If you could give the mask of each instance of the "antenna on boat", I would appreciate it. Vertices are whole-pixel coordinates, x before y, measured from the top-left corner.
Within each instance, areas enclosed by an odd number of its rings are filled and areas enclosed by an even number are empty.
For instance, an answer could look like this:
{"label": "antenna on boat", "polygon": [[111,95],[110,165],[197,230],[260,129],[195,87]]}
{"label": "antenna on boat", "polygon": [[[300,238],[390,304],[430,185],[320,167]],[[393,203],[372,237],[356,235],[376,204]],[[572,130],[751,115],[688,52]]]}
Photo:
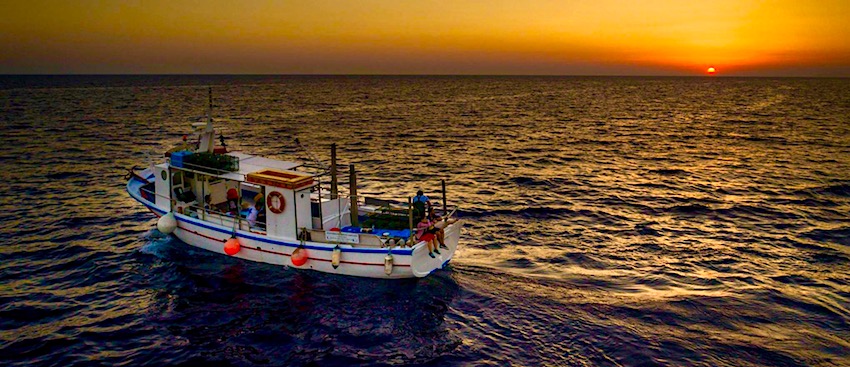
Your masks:
{"label": "antenna on boat", "polygon": [[212,106],[213,108],[212,101],[212,86],[208,87],[208,126],[212,126]]}
{"label": "antenna on boat", "polygon": [[198,152],[204,152],[213,153],[215,144],[214,139],[214,131],[212,115],[212,88],[211,85],[208,89],[208,118],[206,124],[202,123],[193,124],[193,127],[199,128],[203,127],[203,129],[200,133],[200,144],[198,148]]}

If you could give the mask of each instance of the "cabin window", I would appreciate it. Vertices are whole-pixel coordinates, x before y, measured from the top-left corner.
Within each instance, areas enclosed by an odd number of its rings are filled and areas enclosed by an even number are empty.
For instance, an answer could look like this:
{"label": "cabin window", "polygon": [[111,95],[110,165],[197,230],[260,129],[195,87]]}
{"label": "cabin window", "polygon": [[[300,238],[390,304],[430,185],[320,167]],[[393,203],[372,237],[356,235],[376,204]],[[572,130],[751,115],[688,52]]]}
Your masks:
{"label": "cabin window", "polygon": [[167,177],[167,173],[164,169],[162,172],[161,170],[161,177],[163,181],[167,181],[168,175]]}
{"label": "cabin window", "polygon": [[172,186],[175,187],[182,187],[183,185],[183,177],[182,172],[174,172],[172,176]]}

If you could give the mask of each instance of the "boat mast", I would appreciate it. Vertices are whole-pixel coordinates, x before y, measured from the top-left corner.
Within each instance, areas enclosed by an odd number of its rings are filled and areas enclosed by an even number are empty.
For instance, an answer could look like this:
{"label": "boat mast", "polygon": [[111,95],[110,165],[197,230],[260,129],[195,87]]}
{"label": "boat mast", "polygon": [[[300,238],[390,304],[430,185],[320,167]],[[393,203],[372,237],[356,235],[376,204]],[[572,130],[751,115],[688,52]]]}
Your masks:
{"label": "boat mast", "polygon": [[212,153],[214,150],[214,132],[212,116],[212,89],[213,88],[209,87],[208,106],[208,120],[203,130],[200,135],[200,144],[197,152],[205,152]]}
{"label": "boat mast", "polygon": [[212,89],[210,86],[208,89],[208,126],[212,126]]}
{"label": "boat mast", "polygon": [[358,204],[357,185],[355,165],[353,164],[349,164],[349,182],[350,202],[350,206],[351,226],[359,226],[359,222],[358,219],[359,215],[358,210]]}
{"label": "boat mast", "polygon": [[332,143],[331,146],[331,168],[330,166],[331,172],[331,200],[334,200],[338,198],[338,193],[337,158],[337,147],[336,143]]}

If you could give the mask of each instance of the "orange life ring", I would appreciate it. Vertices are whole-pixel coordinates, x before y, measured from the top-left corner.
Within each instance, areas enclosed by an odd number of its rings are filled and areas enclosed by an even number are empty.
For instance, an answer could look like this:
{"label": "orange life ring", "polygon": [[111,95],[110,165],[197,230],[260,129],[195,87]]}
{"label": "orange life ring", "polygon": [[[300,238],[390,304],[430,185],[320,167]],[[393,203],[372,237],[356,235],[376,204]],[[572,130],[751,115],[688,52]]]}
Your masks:
{"label": "orange life ring", "polygon": [[[271,191],[267,196],[267,206],[269,210],[276,214],[279,214],[283,212],[285,208],[285,200],[283,195],[279,192],[275,191]],[[277,201],[273,200],[273,198],[277,198]]]}

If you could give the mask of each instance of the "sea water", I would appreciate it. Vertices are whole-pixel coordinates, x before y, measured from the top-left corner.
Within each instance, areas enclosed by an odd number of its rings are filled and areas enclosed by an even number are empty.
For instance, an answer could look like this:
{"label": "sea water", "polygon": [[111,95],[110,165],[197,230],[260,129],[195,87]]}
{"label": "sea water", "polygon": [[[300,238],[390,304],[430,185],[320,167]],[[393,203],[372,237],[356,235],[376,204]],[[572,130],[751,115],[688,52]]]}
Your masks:
{"label": "sea water", "polygon": [[[5,366],[184,365],[202,364],[307,366],[390,365],[453,366],[850,366],[850,79],[562,77],[199,76],[0,76],[0,177],[5,188],[0,200],[0,363]],[[243,261],[196,249],[155,230],[156,217],[125,194],[125,169],[157,162],[207,111],[207,86],[213,86],[214,115],[230,149],[279,158],[329,160],[329,143],[338,142],[340,163],[356,165],[360,195],[403,200],[420,188],[437,200],[440,179],[446,179],[448,204],[459,205],[464,227],[459,250],[448,267],[423,279],[388,281],[337,276]]]}

